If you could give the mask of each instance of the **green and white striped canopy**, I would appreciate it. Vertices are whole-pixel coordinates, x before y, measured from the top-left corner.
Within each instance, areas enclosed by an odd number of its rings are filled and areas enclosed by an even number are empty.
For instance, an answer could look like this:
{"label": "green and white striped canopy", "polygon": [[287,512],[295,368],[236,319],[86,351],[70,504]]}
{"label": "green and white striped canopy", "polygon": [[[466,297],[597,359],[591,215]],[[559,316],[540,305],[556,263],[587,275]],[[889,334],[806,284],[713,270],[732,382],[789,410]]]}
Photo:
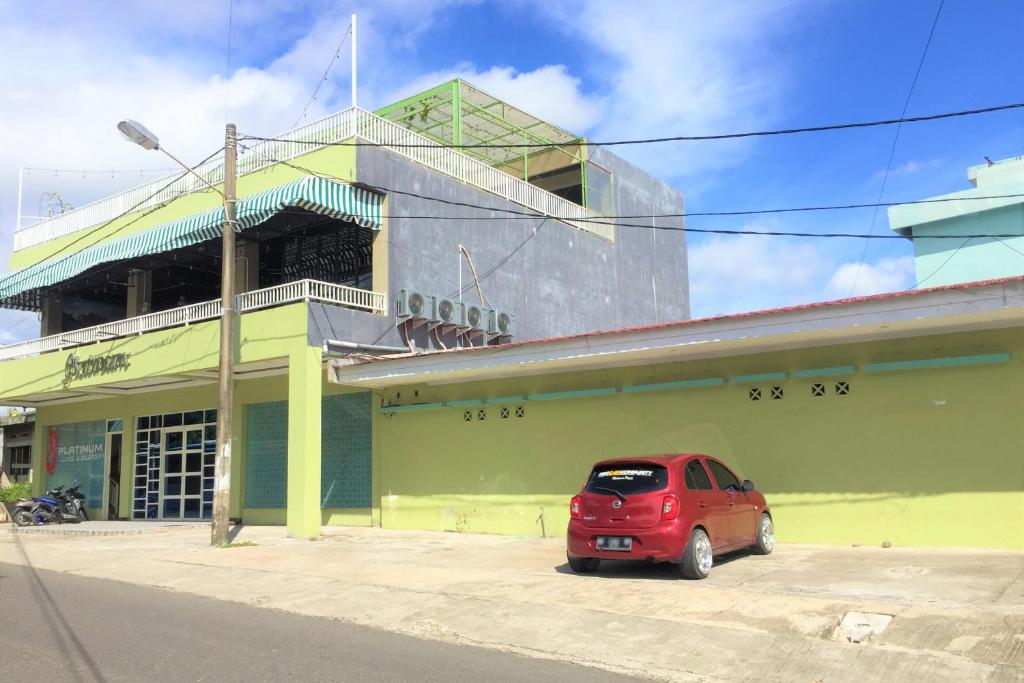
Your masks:
{"label": "green and white striped canopy", "polygon": [[[170,251],[220,237],[224,226],[224,210],[221,206],[154,227],[119,239],[103,242],[68,255],[55,257],[18,271],[0,276],[0,301],[27,291],[49,286],[68,279],[100,264]],[[319,214],[350,221],[371,229],[380,229],[383,196],[370,191],[315,176],[305,176],[289,183],[239,200],[236,205],[237,231],[253,227],[268,220],[277,213],[289,207],[299,207]]]}

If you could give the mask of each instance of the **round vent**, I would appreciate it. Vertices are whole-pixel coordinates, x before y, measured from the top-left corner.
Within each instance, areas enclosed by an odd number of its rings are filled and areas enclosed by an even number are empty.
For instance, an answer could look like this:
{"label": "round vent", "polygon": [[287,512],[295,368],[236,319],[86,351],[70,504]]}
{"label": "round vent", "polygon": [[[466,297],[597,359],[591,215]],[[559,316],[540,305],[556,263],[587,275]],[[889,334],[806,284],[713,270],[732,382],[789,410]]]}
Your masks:
{"label": "round vent", "polygon": [[438,303],[438,315],[441,322],[447,323],[451,323],[453,320],[455,312],[455,306],[450,300],[444,299]]}
{"label": "round vent", "polygon": [[482,312],[480,308],[476,306],[469,306],[467,310],[467,323],[473,328],[481,328],[482,316]]}
{"label": "round vent", "polygon": [[499,333],[503,335],[509,334],[511,327],[511,317],[506,313],[503,312],[498,314],[497,319],[497,328]]}
{"label": "round vent", "polygon": [[425,307],[425,299],[422,294],[413,292],[408,296],[408,309],[411,314],[415,316],[420,316],[423,314]]}

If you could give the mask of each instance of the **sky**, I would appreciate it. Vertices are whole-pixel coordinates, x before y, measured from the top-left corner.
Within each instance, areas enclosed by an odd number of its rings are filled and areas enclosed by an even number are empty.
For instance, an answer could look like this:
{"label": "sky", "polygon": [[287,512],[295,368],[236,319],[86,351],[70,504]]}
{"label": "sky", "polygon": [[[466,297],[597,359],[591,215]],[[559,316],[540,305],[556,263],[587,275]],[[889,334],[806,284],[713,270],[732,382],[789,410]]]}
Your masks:
{"label": "sky", "polygon": [[[620,2],[589,0],[432,1],[168,0],[69,2],[0,0],[0,245],[0,269],[5,271],[16,224],[19,166],[63,171],[30,171],[24,180],[22,214],[35,213],[42,193],[55,191],[75,207],[170,172],[166,158],[123,142],[113,125],[123,117],[144,121],[176,155],[194,163],[221,145],[225,120],[235,121],[241,134],[272,135],[350,105],[349,45],[333,60],[353,12],[359,14],[359,104],[370,110],[457,75],[574,133],[598,140],[709,134],[899,117],[909,94],[908,117],[1024,101],[1024,4],[1019,0],[945,0],[926,55],[924,51],[940,0],[905,2],[811,0]],[[966,167],[1024,153],[1024,112],[1019,110],[927,123],[869,129],[743,140],[616,147],[614,151],[684,192],[687,211],[720,211],[920,199],[967,188]],[[690,235],[688,239],[692,314],[696,317],[908,289],[916,285],[909,241]],[[733,218],[688,218],[688,227],[888,234],[886,211],[863,210]],[[0,343],[39,336],[37,315],[0,310]],[[327,77],[315,100],[305,107],[327,68]]]}

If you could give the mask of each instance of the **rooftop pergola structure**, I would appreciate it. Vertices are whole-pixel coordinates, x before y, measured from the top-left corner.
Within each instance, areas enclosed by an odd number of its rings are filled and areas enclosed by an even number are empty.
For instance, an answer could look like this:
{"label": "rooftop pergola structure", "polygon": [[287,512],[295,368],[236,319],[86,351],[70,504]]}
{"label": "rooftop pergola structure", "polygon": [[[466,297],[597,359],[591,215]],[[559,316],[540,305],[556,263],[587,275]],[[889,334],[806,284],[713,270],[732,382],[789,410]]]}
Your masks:
{"label": "rooftop pergola structure", "polygon": [[465,146],[460,150],[485,162],[494,167],[528,181],[570,166],[578,166],[585,204],[586,200],[586,163],[585,140],[501,100],[460,79],[455,79],[377,110],[375,114],[445,145]]}

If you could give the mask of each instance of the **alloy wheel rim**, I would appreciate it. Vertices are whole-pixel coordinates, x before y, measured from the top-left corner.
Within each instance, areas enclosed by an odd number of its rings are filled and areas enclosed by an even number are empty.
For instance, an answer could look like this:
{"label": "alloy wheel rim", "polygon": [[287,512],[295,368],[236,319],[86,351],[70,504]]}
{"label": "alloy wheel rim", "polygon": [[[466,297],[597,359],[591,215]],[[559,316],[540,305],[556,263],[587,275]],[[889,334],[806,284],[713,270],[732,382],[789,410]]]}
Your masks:
{"label": "alloy wheel rim", "polygon": [[773,527],[771,520],[767,516],[762,519],[761,529],[762,545],[769,550],[773,549],[775,541]]}
{"label": "alloy wheel rim", "polygon": [[712,565],[712,554],[709,540],[705,534],[699,534],[697,541],[696,551],[698,567],[703,574],[708,573]]}

